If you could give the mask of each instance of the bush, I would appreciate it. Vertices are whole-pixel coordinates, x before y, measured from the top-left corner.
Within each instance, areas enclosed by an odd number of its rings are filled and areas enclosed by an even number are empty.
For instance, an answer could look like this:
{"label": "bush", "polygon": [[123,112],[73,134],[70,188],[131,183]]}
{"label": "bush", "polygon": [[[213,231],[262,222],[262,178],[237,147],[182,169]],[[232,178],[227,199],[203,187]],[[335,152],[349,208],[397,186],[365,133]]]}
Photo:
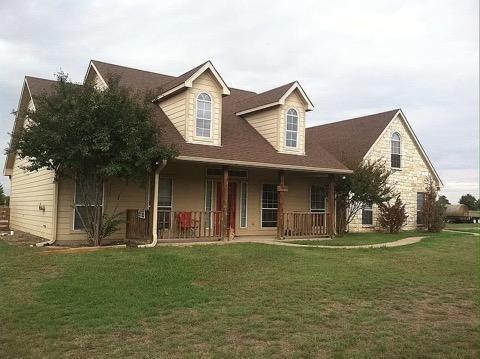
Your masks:
{"label": "bush", "polygon": [[422,221],[429,232],[438,232],[442,230],[445,226],[445,208],[441,201],[437,200],[437,187],[434,181],[430,176],[425,181],[426,185],[425,190],[425,200],[423,209],[422,214]]}
{"label": "bush", "polygon": [[401,201],[400,196],[397,196],[395,201],[393,205],[388,202],[379,204],[379,211],[378,222],[382,228],[390,233],[398,233],[409,216],[406,215],[405,204]]}

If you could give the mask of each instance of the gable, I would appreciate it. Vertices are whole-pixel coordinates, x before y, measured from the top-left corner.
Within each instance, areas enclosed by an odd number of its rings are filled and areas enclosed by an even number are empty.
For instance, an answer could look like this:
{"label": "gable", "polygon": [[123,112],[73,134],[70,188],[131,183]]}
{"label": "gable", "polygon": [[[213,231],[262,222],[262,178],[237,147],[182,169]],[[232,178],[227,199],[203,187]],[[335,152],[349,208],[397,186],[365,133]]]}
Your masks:
{"label": "gable", "polygon": [[368,151],[364,157],[365,160],[373,161],[382,160],[386,161],[387,166],[390,166],[391,144],[391,138],[394,133],[399,133],[401,140],[400,150],[402,163],[400,171],[409,175],[412,181],[423,181],[424,178],[431,176],[436,180],[438,186],[442,186],[443,184],[435,169],[429,159],[408,122],[400,109]]}

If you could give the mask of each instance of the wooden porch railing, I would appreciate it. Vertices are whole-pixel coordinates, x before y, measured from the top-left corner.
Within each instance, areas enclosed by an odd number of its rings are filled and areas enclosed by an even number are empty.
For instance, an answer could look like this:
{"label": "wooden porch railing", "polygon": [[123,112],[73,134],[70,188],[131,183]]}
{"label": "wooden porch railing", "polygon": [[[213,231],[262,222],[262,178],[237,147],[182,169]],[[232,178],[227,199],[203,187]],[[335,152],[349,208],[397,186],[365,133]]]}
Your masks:
{"label": "wooden porch railing", "polygon": [[[222,211],[171,211],[159,210],[157,222],[158,239],[191,239],[204,238],[211,239],[220,238],[222,233]],[[130,239],[141,239],[149,237],[151,233],[150,216],[148,211],[143,212],[145,215],[137,210],[129,209],[127,213],[126,237]]]}
{"label": "wooden porch railing", "polygon": [[284,238],[301,237],[311,237],[327,235],[327,230],[326,221],[327,215],[326,213],[308,212],[285,212],[283,218],[283,230]]}
{"label": "wooden porch railing", "polygon": [[10,208],[8,207],[0,207],[0,231],[8,231],[9,229],[10,212]]}
{"label": "wooden porch railing", "polygon": [[148,211],[140,211],[136,209],[128,209],[126,212],[126,238],[131,239],[144,239],[150,237],[151,232],[150,229],[150,217]]}

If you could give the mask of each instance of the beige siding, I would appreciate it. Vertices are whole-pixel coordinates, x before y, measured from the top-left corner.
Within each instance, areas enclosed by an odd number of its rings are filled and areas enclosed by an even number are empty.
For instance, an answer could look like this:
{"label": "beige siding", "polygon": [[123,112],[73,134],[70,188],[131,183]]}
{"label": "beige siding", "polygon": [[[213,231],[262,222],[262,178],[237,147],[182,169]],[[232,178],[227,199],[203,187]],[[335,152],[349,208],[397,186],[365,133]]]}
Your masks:
{"label": "beige siding", "polygon": [[[401,137],[401,169],[392,171],[389,181],[390,183],[400,195],[401,199],[406,205],[406,209],[408,217],[406,225],[404,227],[405,230],[411,230],[416,228],[416,216],[417,204],[416,200],[417,192],[425,192],[425,179],[430,175],[434,176],[416,144],[400,114],[393,120],[367,155],[366,160],[375,161],[385,161],[387,166],[390,167],[391,144],[390,140],[393,133],[398,132]],[[378,229],[377,217],[378,215],[378,209],[375,205],[373,211],[374,223],[374,227],[362,226],[361,221],[361,211],[351,223],[350,228],[353,231],[365,231]]]}
{"label": "beige siding", "polygon": [[92,67],[87,75],[86,81],[84,82],[89,83],[93,83],[97,89],[102,90],[106,88],[106,85],[96,71]]}
{"label": "beige siding", "polygon": [[[194,80],[192,88],[187,90],[187,116],[186,139],[189,142],[221,146],[221,130],[222,98],[222,88],[209,69]],[[195,136],[196,118],[196,99],[201,92],[205,92],[209,94],[212,100],[212,139],[207,139]]]}
{"label": "beige siding", "polygon": [[186,118],[187,92],[182,92],[165,100],[160,103],[160,106],[164,112],[173,124],[184,138],[186,139]]}
{"label": "beige siding", "polygon": [[[120,213],[124,217],[126,209],[140,209],[146,207],[146,186],[142,186],[133,182],[128,182],[117,179],[106,183],[104,189],[104,203],[106,213]],[[86,242],[86,235],[81,231],[77,231],[73,230],[75,182],[70,179],[64,179],[59,182],[58,203],[58,212],[57,239],[59,243],[78,242]],[[125,239],[125,223],[123,223],[117,232],[108,239]]]}
{"label": "beige siding", "polygon": [[[280,111],[279,132],[279,148],[281,152],[299,154],[305,154],[305,133],[306,115],[306,111],[307,105],[300,95],[297,89],[287,97],[284,106],[283,104]],[[297,148],[290,148],[286,146],[286,115],[289,109],[294,108],[297,112],[299,116],[298,137],[298,144]]]}
{"label": "beige siding", "polygon": [[[307,105],[300,95],[297,89],[285,99],[285,104],[242,116],[279,152],[301,155],[305,155],[305,132],[306,116],[305,116]],[[297,112],[299,117],[298,136],[298,148],[288,148],[285,143],[286,117],[286,113],[290,108],[294,108]]]}
{"label": "beige siding", "polygon": [[279,106],[274,108],[269,109],[250,114],[244,115],[244,117],[248,122],[251,125],[269,142],[274,148],[278,150],[279,132],[279,119],[280,113]]}
{"label": "beige siding", "polygon": [[[159,175],[163,177],[168,177],[172,179],[173,187],[172,197],[173,201],[172,211],[205,211],[206,170],[209,166],[203,164],[183,162],[170,162]],[[236,203],[236,234],[241,235],[276,235],[276,229],[261,227],[261,193],[263,184],[276,184],[278,180],[278,172],[274,170],[255,169],[249,168],[248,172],[247,219],[247,228],[240,228],[240,183],[245,180],[235,179],[230,180],[237,184]],[[122,212],[128,209],[146,208],[146,190],[138,185],[121,181],[113,181],[105,185],[105,210],[110,213],[117,206],[117,211]],[[310,211],[310,185],[315,184],[326,184],[326,178],[293,172],[286,174],[286,184],[288,188],[285,199],[286,211]],[[85,234],[73,230],[73,211],[74,183],[70,180],[62,180],[59,187],[58,242],[63,243],[86,240]],[[110,239],[123,239],[125,235],[125,225],[119,231]],[[216,193],[217,184],[214,188],[213,210],[221,210],[216,207]],[[221,183],[221,177],[208,178],[217,183]]]}
{"label": "beige siding", "polygon": [[[10,217],[11,223],[10,225],[13,230],[17,230],[32,234],[47,239],[52,239],[53,235],[53,203],[54,193],[53,172],[45,170],[41,170],[36,172],[28,172],[23,170],[22,167],[28,164],[28,160],[17,157],[15,159],[13,171],[11,178],[11,197],[10,201],[11,213]],[[38,208],[40,205],[45,207],[44,211]]]}

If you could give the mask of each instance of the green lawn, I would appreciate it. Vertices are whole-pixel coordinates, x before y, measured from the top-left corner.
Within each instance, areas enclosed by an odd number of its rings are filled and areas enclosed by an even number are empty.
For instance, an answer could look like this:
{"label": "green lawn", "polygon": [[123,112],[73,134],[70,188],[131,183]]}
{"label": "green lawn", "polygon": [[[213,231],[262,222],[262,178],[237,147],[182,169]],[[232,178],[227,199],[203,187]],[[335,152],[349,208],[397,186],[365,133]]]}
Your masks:
{"label": "green lawn", "polygon": [[401,239],[409,237],[424,236],[432,235],[430,233],[423,231],[406,231],[396,234],[389,234],[373,232],[371,233],[354,233],[346,235],[343,237],[337,237],[333,239],[319,240],[296,240],[288,241],[288,243],[293,243],[305,245],[317,245],[340,246],[368,245],[372,244],[392,242]]}
{"label": "green lawn", "polygon": [[444,232],[409,246],[386,249],[336,250],[251,244],[169,247],[150,249],[106,249],[101,251],[70,254],[62,253],[41,255],[44,249],[10,245],[0,242],[0,357],[102,357],[108,355],[116,357],[332,357],[479,357],[479,260],[480,240],[475,236]]}

